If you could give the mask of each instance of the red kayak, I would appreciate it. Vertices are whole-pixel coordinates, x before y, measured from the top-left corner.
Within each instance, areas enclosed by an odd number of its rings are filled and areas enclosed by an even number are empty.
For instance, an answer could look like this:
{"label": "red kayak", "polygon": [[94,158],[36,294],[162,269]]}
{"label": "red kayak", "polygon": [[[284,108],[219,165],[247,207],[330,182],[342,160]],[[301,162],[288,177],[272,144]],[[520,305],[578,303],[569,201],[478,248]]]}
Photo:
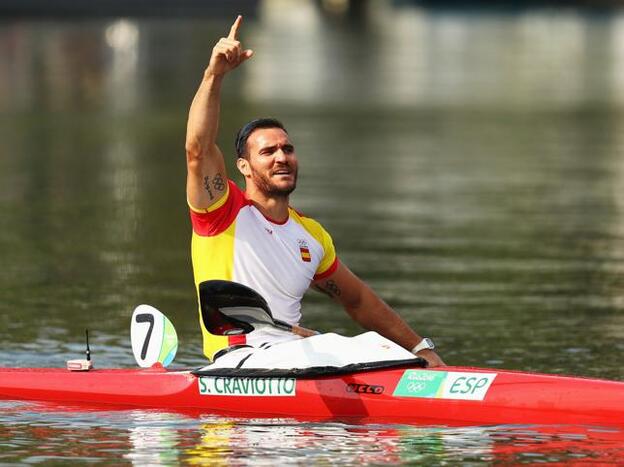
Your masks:
{"label": "red kayak", "polygon": [[0,398],[129,407],[158,408],[170,410],[190,410],[205,413],[258,417],[292,417],[302,419],[357,419],[361,421],[453,425],[530,424],[575,424],[624,427],[624,383],[604,380],[489,369],[458,367],[435,369],[402,366],[391,368],[370,369],[347,374],[319,375],[313,376],[263,375],[232,371],[221,375],[195,374],[191,371],[174,371],[156,367],[148,369],[97,369],[81,372],[62,369],[26,368],[0,368]]}

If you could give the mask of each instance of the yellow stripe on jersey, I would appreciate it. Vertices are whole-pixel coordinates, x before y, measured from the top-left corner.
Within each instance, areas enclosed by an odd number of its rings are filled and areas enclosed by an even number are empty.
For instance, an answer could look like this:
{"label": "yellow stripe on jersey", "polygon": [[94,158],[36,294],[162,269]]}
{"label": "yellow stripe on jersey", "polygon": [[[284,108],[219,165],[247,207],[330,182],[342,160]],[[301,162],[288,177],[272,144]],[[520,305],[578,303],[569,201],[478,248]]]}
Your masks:
{"label": "yellow stripe on jersey", "polygon": [[[200,282],[215,279],[232,280],[234,256],[234,234],[236,222],[233,222],[222,234],[209,237],[201,236],[194,232],[191,245],[195,285],[198,291]],[[228,337],[213,335],[207,331],[201,315],[201,309],[199,315],[203,340],[203,351],[208,358],[212,359],[215,353],[228,346]]]}
{"label": "yellow stripe on jersey", "polygon": [[324,251],[324,255],[316,271],[316,275],[321,275],[330,269],[336,260],[336,252],[331,237],[319,223],[313,219],[300,215],[295,209],[289,208],[290,218],[299,224],[313,237],[320,243]]}

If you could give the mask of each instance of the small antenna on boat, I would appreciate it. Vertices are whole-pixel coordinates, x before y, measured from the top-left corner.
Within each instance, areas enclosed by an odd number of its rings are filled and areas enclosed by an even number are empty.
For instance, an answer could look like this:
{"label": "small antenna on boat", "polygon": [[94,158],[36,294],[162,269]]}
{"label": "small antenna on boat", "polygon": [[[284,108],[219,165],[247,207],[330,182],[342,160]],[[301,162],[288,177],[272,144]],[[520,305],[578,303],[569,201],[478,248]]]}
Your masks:
{"label": "small antenna on boat", "polygon": [[85,329],[86,339],[86,350],[85,352],[87,361],[90,361],[91,359],[91,354],[89,344],[89,336],[88,329]]}
{"label": "small antenna on boat", "polygon": [[85,329],[86,344],[86,348],[85,352],[86,356],[86,359],[82,359],[70,360],[67,361],[67,369],[71,371],[88,371],[92,369],[93,365],[91,359],[91,354],[89,344],[89,338],[88,329]]}

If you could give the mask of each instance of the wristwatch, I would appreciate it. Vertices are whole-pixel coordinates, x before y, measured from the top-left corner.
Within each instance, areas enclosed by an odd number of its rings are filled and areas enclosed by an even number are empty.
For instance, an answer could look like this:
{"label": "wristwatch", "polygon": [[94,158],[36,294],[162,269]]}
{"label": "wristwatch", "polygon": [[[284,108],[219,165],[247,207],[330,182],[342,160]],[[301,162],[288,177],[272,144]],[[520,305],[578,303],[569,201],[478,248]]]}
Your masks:
{"label": "wristwatch", "polygon": [[422,350],[429,349],[434,349],[435,345],[433,341],[429,338],[425,337],[410,351],[414,354]]}

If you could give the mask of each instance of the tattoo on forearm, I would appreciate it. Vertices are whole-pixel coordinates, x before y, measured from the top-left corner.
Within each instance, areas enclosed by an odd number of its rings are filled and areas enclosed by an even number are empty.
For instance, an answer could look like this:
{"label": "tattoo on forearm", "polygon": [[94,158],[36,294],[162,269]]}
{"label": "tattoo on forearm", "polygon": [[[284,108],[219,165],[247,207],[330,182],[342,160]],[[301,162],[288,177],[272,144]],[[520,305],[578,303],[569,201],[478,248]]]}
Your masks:
{"label": "tattoo on forearm", "polygon": [[316,284],[318,285],[314,285],[313,288],[319,292],[324,294],[331,298],[332,298],[331,294],[320,286],[320,285]]}
{"label": "tattoo on forearm", "polygon": [[341,291],[337,284],[332,280],[327,280],[323,285],[317,284],[313,287],[318,291],[330,297],[331,298],[335,298],[341,296]]}
{"label": "tattoo on forearm", "polygon": [[211,200],[215,199],[211,189],[210,182],[210,178],[209,176],[205,176],[203,182],[204,180],[204,187],[206,190]]}
{"label": "tattoo on forearm", "polygon": [[325,282],[325,288],[328,293],[333,297],[337,297],[341,295],[341,291],[337,284],[332,280],[329,280]]}
{"label": "tattoo on forearm", "polygon": [[212,185],[215,191],[224,191],[226,186],[221,174],[217,173],[212,182]]}

